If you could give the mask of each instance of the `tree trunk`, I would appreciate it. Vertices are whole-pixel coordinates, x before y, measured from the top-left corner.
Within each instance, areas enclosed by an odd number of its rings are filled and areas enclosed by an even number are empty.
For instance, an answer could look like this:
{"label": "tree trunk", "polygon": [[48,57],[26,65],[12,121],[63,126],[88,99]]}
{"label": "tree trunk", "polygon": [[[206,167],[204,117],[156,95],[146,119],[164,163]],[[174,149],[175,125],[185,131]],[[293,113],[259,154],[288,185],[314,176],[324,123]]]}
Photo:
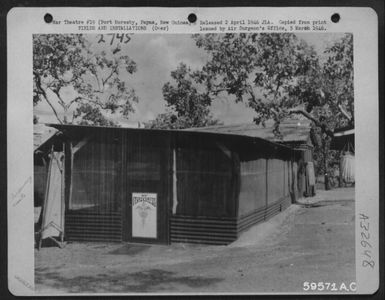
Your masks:
{"label": "tree trunk", "polygon": [[343,185],[343,179],[341,165],[341,160],[343,153],[343,151],[340,151],[339,156],[339,187],[341,188]]}
{"label": "tree trunk", "polygon": [[323,149],[324,167],[324,174],[325,190],[330,190],[329,182],[328,165],[327,159],[328,153],[328,144],[327,137],[325,137],[323,141]]}

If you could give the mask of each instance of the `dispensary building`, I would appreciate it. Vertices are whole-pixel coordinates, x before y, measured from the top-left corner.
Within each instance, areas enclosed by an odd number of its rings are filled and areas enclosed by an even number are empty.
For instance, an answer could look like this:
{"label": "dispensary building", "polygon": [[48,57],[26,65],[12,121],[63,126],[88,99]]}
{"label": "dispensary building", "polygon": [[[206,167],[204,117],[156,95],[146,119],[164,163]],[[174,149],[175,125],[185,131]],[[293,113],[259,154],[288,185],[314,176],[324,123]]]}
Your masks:
{"label": "dispensary building", "polygon": [[[35,150],[35,205],[47,205],[51,202],[60,202],[62,216],[61,229],[66,241],[92,241],[150,243],[167,244],[177,242],[215,244],[227,244],[236,240],[240,233],[255,224],[266,220],[284,210],[302,193],[304,150],[299,149],[241,133],[225,133],[194,130],[160,130],[152,129],[56,125],[49,125],[57,130],[54,136]],[[61,171],[54,176],[52,162],[56,156],[56,166]]]}

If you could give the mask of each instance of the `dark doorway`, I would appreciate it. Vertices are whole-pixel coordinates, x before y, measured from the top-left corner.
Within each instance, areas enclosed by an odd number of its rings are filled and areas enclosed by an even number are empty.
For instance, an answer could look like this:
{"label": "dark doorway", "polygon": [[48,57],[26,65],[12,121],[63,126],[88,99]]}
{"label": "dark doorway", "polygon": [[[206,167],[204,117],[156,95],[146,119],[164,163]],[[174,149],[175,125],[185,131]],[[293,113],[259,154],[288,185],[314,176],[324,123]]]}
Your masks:
{"label": "dark doorway", "polygon": [[156,243],[169,244],[168,226],[169,178],[169,144],[167,138],[161,139],[157,137],[143,135],[139,136],[127,136],[123,145],[125,157],[122,178],[124,182],[123,186],[125,199],[122,199],[123,203],[123,240],[138,243]]}

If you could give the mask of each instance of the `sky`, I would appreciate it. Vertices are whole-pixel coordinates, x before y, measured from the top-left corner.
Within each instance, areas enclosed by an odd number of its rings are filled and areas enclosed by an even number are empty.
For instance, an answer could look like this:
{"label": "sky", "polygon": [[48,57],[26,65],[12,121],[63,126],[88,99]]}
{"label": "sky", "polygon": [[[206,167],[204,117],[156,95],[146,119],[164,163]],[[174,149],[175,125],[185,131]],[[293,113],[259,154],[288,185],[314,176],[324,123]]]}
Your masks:
{"label": "sky", "polygon": [[[157,114],[165,111],[165,102],[162,95],[162,86],[171,79],[170,72],[176,69],[181,61],[193,69],[199,69],[204,65],[208,58],[207,53],[197,47],[190,35],[182,34],[137,34],[131,36],[131,40],[127,43],[122,43],[120,55],[127,55],[137,63],[137,71],[132,75],[125,79],[131,87],[135,89],[136,94],[139,98],[139,102],[135,106],[135,112],[130,115],[128,119],[117,117],[112,115],[111,117],[125,127],[137,127],[139,122],[145,122],[155,118]],[[254,113],[250,108],[246,107],[244,103],[236,103],[231,99],[222,96],[212,102],[211,113],[225,124],[250,123],[253,119]],[[325,33],[303,33],[296,35],[300,38],[304,39],[309,45],[313,45],[316,50],[320,55],[329,44],[342,35],[341,34]],[[34,109],[34,114],[38,116],[40,123],[57,123],[56,119],[47,103],[42,100]],[[86,37],[91,44],[91,48],[96,51],[100,51],[109,46],[109,40],[105,43],[98,43],[100,36],[96,35],[86,35]],[[69,99],[72,96],[70,91],[66,91]],[[52,101],[55,102],[54,96],[50,95]]]}

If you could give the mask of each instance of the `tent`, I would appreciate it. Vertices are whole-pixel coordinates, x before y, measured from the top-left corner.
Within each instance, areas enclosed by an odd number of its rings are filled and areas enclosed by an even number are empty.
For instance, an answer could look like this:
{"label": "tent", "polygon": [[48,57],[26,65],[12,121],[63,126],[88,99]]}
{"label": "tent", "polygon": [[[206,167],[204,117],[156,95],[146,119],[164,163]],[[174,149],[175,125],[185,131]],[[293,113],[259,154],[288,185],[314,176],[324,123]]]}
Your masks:
{"label": "tent", "polygon": [[348,127],[339,128],[334,131],[334,136],[331,143],[330,149],[340,151],[341,158],[339,167],[340,171],[340,185],[345,184],[355,184],[355,160],[354,153],[355,149],[354,145],[355,141],[355,132],[353,126],[346,126]]}

